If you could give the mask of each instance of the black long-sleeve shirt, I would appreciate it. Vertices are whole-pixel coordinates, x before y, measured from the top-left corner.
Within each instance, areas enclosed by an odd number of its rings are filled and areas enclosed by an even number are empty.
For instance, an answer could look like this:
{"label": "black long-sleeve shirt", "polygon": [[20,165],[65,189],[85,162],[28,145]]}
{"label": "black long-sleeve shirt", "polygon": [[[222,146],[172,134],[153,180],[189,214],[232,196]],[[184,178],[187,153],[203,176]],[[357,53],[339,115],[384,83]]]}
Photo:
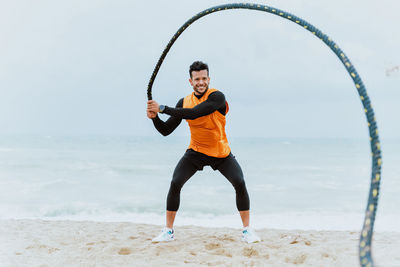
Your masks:
{"label": "black long-sleeve shirt", "polygon": [[[153,119],[153,123],[155,127],[162,135],[166,136],[173,132],[179,125],[183,119],[187,119],[192,120],[212,113],[218,110],[221,114],[225,115],[226,111],[226,102],[225,97],[223,93],[219,91],[215,91],[208,96],[207,100],[199,104],[192,108],[183,108],[183,98],[178,101],[175,108],[165,106],[164,113],[170,115],[167,121],[163,121],[157,116]],[[195,97],[201,98],[204,94],[200,95]]]}

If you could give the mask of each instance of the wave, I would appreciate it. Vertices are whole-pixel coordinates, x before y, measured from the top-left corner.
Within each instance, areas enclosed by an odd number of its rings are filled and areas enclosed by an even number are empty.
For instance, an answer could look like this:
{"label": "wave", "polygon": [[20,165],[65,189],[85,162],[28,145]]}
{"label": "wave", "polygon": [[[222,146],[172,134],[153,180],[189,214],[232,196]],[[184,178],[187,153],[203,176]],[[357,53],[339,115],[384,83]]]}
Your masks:
{"label": "wave", "polygon": [[[145,224],[164,225],[165,219],[163,209],[159,207],[152,212],[143,212],[133,209],[130,210],[122,208],[118,211],[111,209],[92,206],[82,203],[73,207],[42,207],[39,209],[32,209],[28,212],[12,208],[8,206],[0,206],[0,211],[2,215],[0,219],[32,219],[55,220],[92,221],[107,222],[127,222]],[[364,217],[364,213],[328,212],[276,212],[271,214],[259,213],[255,213],[251,214],[252,227],[256,229],[282,229],[291,230],[295,229],[302,230],[354,231],[360,231]],[[191,225],[206,227],[221,227],[242,228],[240,217],[236,211],[231,214],[223,214],[219,215],[214,213],[186,211],[178,212],[175,223],[176,226]],[[381,232],[400,232],[400,225],[396,222],[400,221],[400,214],[380,214],[375,225],[375,230]]]}

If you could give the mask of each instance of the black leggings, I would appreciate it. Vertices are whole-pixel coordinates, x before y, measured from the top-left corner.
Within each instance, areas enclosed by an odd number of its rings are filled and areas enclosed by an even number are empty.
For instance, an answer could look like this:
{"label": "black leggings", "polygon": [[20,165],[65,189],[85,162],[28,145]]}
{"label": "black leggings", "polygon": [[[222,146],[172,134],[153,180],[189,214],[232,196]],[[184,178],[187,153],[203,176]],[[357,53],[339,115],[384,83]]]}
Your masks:
{"label": "black leggings", "polygon": [[186,152],[177,165],[174,171],[167,199],[167,211],[177,211],[180,203],[180,191],[183,186],[198,170],[202,170],[204,166],[210,165],[215,170],[217,170],[225,176],[233,186],[236,192],[236,206],[239,211],[244,211],[249,210],[250,202],[243,175],[243,173],[240,166],[232,154],[225,158],[214,158],[189,149]]}

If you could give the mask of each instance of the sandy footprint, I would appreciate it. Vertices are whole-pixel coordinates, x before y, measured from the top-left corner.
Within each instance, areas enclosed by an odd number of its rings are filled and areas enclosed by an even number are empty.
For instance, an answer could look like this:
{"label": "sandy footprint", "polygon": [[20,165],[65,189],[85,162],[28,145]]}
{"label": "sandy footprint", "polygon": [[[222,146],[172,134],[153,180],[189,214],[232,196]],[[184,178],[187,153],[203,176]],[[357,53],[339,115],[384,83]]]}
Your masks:
{"label": "sandy footprint", "polygon": [[208,250],[212,250],[220,248],[222,248],[222,244],[218,243],[207,243],[209,244],[205,245],[205,248]]}
{"label": "sandy footprint", "polygon": [[128,248],[121,248],[118,253],[120,255],[129,255],[133,252]]}
{"label": "sandy footprint", "polygon": [[196,256],[197,254],[195,251],[191,251],[189,252],[192,256]]}
{"label": "sandy footprint", "polygon": [[232,236],[225,234],[220,237],[219,238],[220,240],[225,241],[235,242],[236,241]]}
{"label": "sandy footprint", "polygon": [[250,257],[259,256],[259,254],[258,250],[252,247],[245,247],[243,250],[243,255],[247,257]]}
{"label": "sandy footprint", "polygon": [[302,255],[297,255],[293,257],[286,257],[285,260],[286,263],[299,264],[303,264],[305,261],[307,257],[305,254],[300,254]]}
{"label": "sandy footprint", "polygon": [[35,249],[42,251],[46,251],[49,254],[51,254],[55,252],[60,250],[59,248],[51,247],[49,247],[43,244],[41,245],[34,244],[36,245],[31,245],[25,248],[26,250]]}

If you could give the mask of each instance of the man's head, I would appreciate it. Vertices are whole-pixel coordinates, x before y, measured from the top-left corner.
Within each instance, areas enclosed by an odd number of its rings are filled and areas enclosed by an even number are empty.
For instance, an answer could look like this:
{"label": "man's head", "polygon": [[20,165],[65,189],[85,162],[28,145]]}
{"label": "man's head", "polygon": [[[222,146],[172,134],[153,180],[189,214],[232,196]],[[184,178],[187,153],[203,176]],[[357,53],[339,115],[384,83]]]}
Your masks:
{"label": "man's head", "polygon": [[195,61],[190,67],[189,71],[190,75],[190,77],[189,81],[192,86],[194,91],[196,95],[200,95],[204,93],[208,89],[209,83],[210,82],[208,65],[200,61]]}

